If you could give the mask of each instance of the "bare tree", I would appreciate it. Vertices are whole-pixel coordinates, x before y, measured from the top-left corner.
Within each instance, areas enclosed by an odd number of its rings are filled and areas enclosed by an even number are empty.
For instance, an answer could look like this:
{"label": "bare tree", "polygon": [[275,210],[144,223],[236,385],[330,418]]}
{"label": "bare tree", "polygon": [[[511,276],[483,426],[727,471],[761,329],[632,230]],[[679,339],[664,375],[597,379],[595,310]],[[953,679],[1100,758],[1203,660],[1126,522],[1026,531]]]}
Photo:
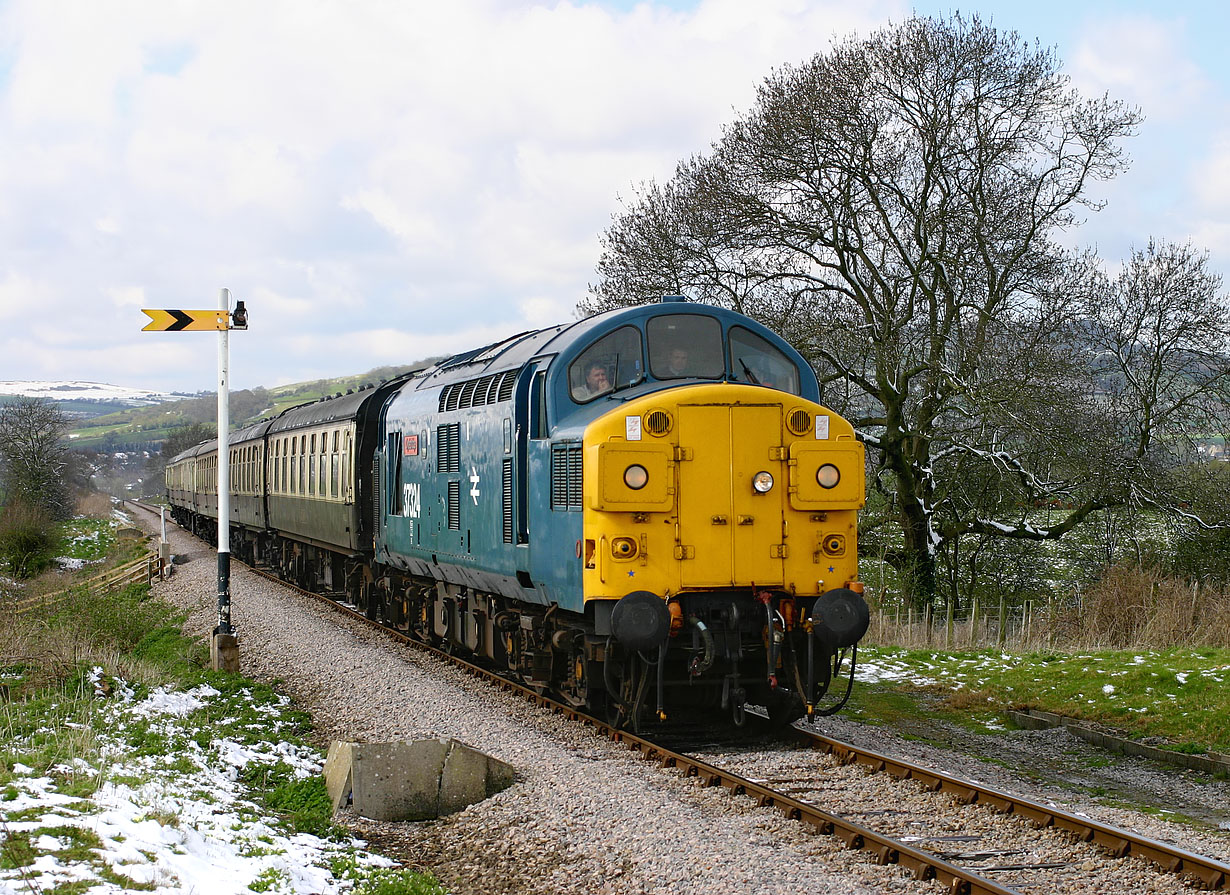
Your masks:
{"label": "bare tree", "polygon": [[1230,383],[1230,367],[1226,353],[1230,338],[1230,304],[1222,290],[1222,278],[1208,269],[1208,256],[1190,246],[1151,242],[1144,250],[1135,250],[1119,275],[1093,294],[1084,314],[1090,322],[1090,342],[1095,353],[1094,366],[1104,398],[1122,427],[1122,435],[1141,464],[1158,457],[1164,466],[1177,452],[1190,454],[1212,434],[1220,434],[1225,423],[1227,388]]}
{"label": "bare tree", "polygon": [[20,504],[37,509],[52,519],[65,519],[71,514],[71,501],[66,475],[68,464],[67,450],[64,440],[67,424],[58,406],[44,399],[20,398],[13,402],[0,406],[0,485],[6,505]]}
{"label": "bare tree", "polygon": [[[683,161],[669,184],[645,186],[604,236],[598,283],[582,307],[585,312],[649,300],[667,290],[749,313],[780,330],[812,359],[821,375],[825,402],[854,420],[877,462],[875,485],[890,493],[899,535],[886,556],[906,575],[917,603],[929,601],[939,587],[937,557],[965,536],[1040,540],[1060,537],[1101,509],[1129,500],[1137,444],[1129,445],[1092,378],[1086,298],[1101,286],[1095,258],[1063,252],[1054,239],[1096,204],[1087,197],[1090,181],[1113,177],[1126,164],[1118,144],[1136,128],[1138,112],[1105,98],[1085,100],[1069,87],[1054,53],[960,15],[948,21],[917,17],[773,73],[761,87],[754,108],[729,126],[710,154]],[[1040,503],[1058,504],[1064,511],[1044,526],[1030,515]]]}
{"label": "bare tree", "polygon": [[217,426],[199,422],[192,422],[181,425],[170,431],[161,446],[161,453],[164,463],[183,451],[215,437]]}

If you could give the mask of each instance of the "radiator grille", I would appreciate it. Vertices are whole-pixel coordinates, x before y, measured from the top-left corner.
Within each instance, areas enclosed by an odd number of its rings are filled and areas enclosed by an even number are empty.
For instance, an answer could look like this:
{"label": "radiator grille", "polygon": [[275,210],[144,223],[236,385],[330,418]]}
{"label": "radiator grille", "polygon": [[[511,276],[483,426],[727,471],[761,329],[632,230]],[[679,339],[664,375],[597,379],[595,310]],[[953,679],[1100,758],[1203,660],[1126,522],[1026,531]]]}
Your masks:
{"label": "radiator grille", "polygon": [[460,530],[460,483],[456,480],[447,482],[447,523],[450,530]]}
{"label": "radiator grille", "polygon": [[437,451],[437,473],[454,473],[460,471],[459,456],[459,433],[460,425],[456,423],[442,425],[437,427],[436,447]]}
{"label": "radiator grille", "polygon": [[461,384],[457,384],[447,389],[447,398],[445,408],[446,411],[452,411],[457,409],[460,397],[461,388]]}
{"label": "radiator grille", "polygon": [[509,400],[512,396],[518,370],[511,370],[503,373],[499,385],[497,401],[501,402]]}
{"label": "radiator grille", "polygon": [[441,389],[438,400],[438,412],[451,411],[506,401],[512,398],[516,380],[519,370],[510,370],[460,382],[450,383]]}
{"label": "radiator grille", "polygon": [[580,510],[582,505],[582,446],[577,444],[562,444],[552,446],[551,463],[552,509]]}
{"label": "radiator grille", "polygon": [[502,509],[503,543],[513,543],[513,459],[504,459],[502,473]]}
{"label": "radiator grille", "polygon": [[373,492],[374,496],[373,505],[373,532],[378,536],[380,535],[383,512],[384,497],[383,493],[381,471],[381,459],[378,453],[373,459],[372,472]]}

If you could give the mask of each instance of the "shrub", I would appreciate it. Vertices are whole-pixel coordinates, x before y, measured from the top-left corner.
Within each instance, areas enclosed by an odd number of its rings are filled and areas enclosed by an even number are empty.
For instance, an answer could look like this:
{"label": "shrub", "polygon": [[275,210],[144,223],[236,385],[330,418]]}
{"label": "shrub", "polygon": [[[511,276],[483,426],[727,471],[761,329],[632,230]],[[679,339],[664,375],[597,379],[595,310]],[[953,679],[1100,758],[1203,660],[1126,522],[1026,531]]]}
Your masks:
{"label": "shrub", "polygon": [[1067,617],[1058,621],[1065,628],[1065,639],[1085,648],[1161,648],[1198,645],[1225,645],[1230,643],[1230,599],[1220,591],[1163,574],[1153,567],[1142,567],[1132,563],[1122,563],[1110,568],[1100,580],[1086,590],[1080,603],[1065,613]]}
{"label": "shrub", "polygon": [[0,567],[13,577],[22,579],[31,577],[50,567],[57,541],[53,525],[44,512],[15,499],[0,511]]}

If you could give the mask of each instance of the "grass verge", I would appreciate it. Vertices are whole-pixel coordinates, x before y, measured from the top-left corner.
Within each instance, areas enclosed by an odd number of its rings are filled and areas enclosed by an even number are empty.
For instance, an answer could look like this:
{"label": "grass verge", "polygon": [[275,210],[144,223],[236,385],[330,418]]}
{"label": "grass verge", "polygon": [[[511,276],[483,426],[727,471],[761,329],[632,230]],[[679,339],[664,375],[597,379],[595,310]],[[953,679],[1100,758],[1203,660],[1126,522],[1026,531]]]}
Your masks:
{"label": "grass verge", "polygon": [[1156,650],[1111,650],[1065,653],[1050,651],[1005,654],[996,650],[949,652],[866,646],[859,651],[860,666],[854,711],[868,720],[880,718],[887,720],[909,714],[915,697],[925,697],[926,711],[985,730],[1001,728],[1004,708],[1035,708],[1105,724],[1140,739],[1161,739],[1163,746],[1182,751],[1230,753],[1230,649],[1210,647]]}
{"label": "grass verge", "polygon": [[333,822],[320,772],[323,756],[306,741],[311,719],[272,688],[235,675],[208,671],[205,647],[179,633],[181,618],[171,606],[150,598],[146,586],[134,586],[106,596],[76,595],[39,615],[0,615],[0,679],[5,697],[0,703],[0,890],[8,880],[31,891],[79,891],[102,883],[137,891],[168,887],[202,891],[353,892],[363,895],[443,892],[434,878],[404,870],[366,852]]}

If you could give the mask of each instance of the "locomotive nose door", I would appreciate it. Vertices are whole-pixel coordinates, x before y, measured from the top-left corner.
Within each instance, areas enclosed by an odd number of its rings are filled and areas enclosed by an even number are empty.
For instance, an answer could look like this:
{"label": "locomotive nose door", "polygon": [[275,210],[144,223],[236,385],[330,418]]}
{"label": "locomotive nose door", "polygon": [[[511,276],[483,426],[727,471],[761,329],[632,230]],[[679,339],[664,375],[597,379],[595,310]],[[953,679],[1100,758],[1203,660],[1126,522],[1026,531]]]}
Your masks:
{"label": "locomotive nose door", "polygon": [[[751,584],[779,587],[783,581],[783,501],[787,485],[781,460],[770,454],[782,444],[780,406],[683,405],[679,407],[679,436],[684,458],[679,463],[679,531],[676,555],[686,560],[681,563],[681,584],[685,587],[717,587]],[[771,473],[775,483],[768,493],[756,493],[751,482],[758,471]]]}

